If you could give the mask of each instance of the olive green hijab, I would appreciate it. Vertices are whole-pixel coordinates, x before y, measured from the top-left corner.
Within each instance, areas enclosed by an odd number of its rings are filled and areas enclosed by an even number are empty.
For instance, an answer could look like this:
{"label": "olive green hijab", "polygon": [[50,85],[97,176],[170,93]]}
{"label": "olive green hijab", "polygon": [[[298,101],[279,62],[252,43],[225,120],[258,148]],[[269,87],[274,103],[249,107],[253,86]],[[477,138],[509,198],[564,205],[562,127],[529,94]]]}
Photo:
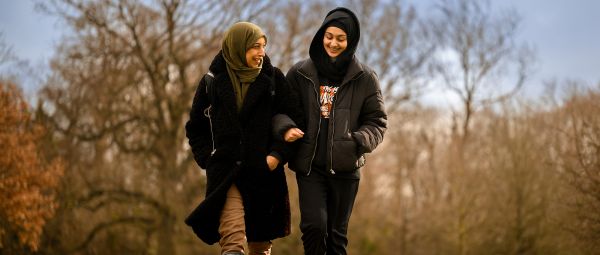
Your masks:
{"label": "olive green hijab", "polygon": [[266,42],[266,35],[262,32],[261,28],[254,24],[247,22],[238,22],[231,26],[225,35],[222,45],[222,53],[225,60],[228,74],[232,82],[234,91],[236,96],[236,102],[238,111],[240,111],[246,94],[251,83],[255,81],[261,70],[262,66],[254,68],[248,67],[246,63],[246,51],[251,48],[256,41],[262,37],[264,37]]}

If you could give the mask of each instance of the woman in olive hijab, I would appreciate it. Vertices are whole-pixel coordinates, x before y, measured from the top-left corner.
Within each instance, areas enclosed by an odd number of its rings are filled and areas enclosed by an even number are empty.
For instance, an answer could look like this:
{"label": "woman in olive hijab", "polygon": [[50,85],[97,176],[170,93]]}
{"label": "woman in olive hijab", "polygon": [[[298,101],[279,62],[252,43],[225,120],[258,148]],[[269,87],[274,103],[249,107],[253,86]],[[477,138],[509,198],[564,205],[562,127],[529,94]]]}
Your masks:
{"label": "woman in olive hijab", "polygon": [[195,160],[201,168],[206,169],[207,184],[205,198],[185,220],[200,239],[209,244],[219,242],[223,254],[244,254],[243,244],[248,240],[249,254],[270,254],[272,239],[287,236],[290,232],[290,217],[288,193],[283,167],[289,155],[288,145],[281,139],[274,139],[272,132],[272,117],[276,114],[285,114],[298,121],[301,114],[295,97],[288,96],[290,92],[283,73],[277,68],[272,66],[264,51],[268,39],[258,26],[247,22],[240,22],[235,24],[226,32],[221,50],[214,58],[209,68],[211,77],[204,77],[197,89],[193,102],[189,120],[186,125],[186,132]]}

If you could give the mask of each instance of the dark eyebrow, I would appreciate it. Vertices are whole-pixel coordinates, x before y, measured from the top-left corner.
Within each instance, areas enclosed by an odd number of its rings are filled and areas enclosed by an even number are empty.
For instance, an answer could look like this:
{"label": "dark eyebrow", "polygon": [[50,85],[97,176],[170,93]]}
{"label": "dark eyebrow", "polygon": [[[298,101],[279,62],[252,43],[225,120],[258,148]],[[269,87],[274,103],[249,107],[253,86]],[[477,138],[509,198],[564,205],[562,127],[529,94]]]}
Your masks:
{"label": "dark eyebrow", "polygon": [[334,34],[329,32],[325,32],[326,35],[330,35],[334,37],[340,38],[341,37],[347,37],[347,36],[346,34],[342,34],[334,35]]}

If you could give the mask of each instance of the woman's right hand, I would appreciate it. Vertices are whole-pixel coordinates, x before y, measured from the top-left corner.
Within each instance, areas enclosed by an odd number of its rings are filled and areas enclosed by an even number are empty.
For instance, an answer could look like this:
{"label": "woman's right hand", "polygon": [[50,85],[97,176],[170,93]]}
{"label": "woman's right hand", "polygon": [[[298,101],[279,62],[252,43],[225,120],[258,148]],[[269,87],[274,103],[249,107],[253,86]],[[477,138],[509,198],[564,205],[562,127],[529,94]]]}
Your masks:
{"label": "woman's right hand", "polygon": [[298,128],[291,128],[285,132],[284,136],[284,140],[287,142],[293,142],[303,137],[304,133],[303,131]]}

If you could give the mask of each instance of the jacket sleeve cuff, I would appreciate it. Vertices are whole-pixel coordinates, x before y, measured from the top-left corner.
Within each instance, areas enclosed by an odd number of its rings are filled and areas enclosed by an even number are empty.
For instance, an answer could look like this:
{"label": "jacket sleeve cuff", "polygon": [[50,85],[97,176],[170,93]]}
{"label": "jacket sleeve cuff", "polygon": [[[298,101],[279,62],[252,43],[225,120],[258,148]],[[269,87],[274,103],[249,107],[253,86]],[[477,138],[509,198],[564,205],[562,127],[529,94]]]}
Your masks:
{"label": "jacket sleeve cuff", "polygon": [[283,160],[282,156],[278,153],[274,151],[272,151],[269,155],[274,157],[278,159],[280,161],[278,162],[283,162]]}
{"label": "jacket sleeve cuff", "polygon": [[288,116],[284,114],[277,114],[272,118],[273,128],[273,136],[278,140],[283,141],[285,132],[291,128],[297,127],[296,123]]}
{"label": "jacket sleeve cuff", "polygon": [[366,140],[364,136],[364,135],[359,132],[354,132],[353,131],[352,136],[357,146],[357,154],[360,155],[365,154],[363,153],[369,152],[365,147],[364,145]]}

